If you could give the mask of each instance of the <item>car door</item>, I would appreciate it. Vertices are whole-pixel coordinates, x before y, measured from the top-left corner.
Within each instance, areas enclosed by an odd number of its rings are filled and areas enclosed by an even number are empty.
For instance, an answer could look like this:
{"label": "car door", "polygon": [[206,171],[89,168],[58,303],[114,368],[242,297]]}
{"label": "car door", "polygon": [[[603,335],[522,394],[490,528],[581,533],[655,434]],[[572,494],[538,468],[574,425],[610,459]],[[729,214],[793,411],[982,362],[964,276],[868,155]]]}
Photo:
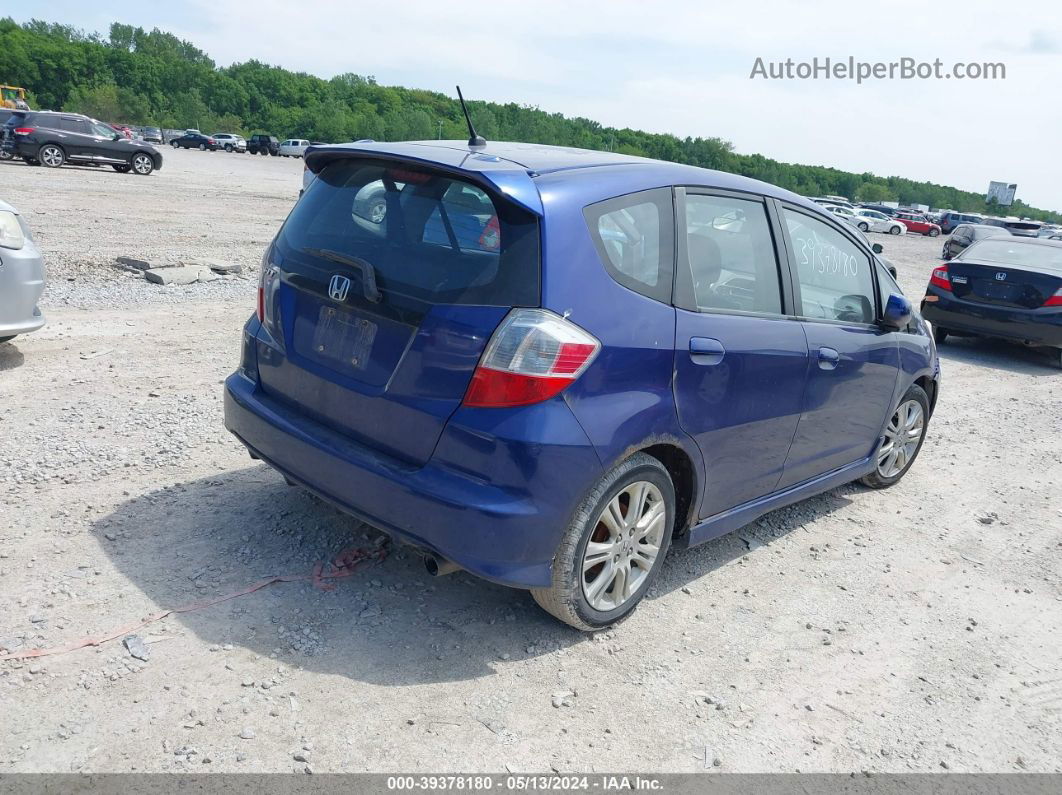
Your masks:
{"label": "car door", "polygon": [[120,133],[106,125],[98,122],[88,122],[90,128],[93,159],[99,162],[110,163],[127,162],[131,154],[131,142]]}
{"label": "car door", "polygon": [[845,230],[798,207],[785,205],[782,210],[786,244],[793,280],[794,302],[808,345],[809,367],[801,414],[779,485],[783,489],[867,458],[876,447],[883,424],[891,408],[898,370],[899,355],[895,338],[876,323],[880,313],[872,254]]}
{"label": "car door", "polygon": [[801,413],[809,360],[806,340],[801,324],[786,316],[788,279],[781,279],[779,264],[779,228],[770,215],[764,198],[756,195],[682,188],[675,190],[679,231],[675,302],[676,318],[674,389],[680,424],[696,441],[703,453],[706,483],[699,516],[709,517],[775,490]]}
{"label": "car door", "polygon": [[57,131],[61,133],[60,142],[64,149],[68,160],[79,161],[92,159],[94,155],[92,144],[91,128],[87,121],[76,117],[59,117],[52,123]]}
{"label": "car door", "polygon": [[949,249],[951,256],[956,256],[972,242],[972,228],[967,225],[958,225],[953,231],[949,245]]}

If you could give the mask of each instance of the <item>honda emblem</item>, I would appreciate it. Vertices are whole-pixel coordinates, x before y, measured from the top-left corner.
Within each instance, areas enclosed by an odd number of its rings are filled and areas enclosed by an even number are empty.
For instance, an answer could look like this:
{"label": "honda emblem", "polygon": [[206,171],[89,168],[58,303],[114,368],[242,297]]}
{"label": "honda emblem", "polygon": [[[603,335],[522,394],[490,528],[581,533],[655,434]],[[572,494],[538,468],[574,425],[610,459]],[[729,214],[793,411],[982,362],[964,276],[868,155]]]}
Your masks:
{"label": "honda emblem", "polygon": [[1007,273],[1005,272],[997,272],[995,275],[995,279],[999,281],[1004,281],[1007,277]]}
{"label": "honda emblem", "polygon": [[328,289],[328,294],[330,298],[336,301],[345,301],[351,284],[350,279],[338,274],[334,274],[331,278]]}

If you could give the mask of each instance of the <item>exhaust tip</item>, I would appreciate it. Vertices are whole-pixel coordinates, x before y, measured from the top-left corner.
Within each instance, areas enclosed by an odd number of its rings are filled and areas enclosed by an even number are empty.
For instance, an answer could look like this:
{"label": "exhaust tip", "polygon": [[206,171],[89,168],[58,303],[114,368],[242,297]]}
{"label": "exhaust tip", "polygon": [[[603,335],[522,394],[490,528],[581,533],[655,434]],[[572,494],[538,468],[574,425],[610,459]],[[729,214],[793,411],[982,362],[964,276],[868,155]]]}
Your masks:
{"label": "exhaust tip", "polygon": [[433,554],[425,554],[424,559],[425,567],[427,571],[431,576],[436,577],[448,575],[460,570],[460,566],[455,563],[439,557]]}

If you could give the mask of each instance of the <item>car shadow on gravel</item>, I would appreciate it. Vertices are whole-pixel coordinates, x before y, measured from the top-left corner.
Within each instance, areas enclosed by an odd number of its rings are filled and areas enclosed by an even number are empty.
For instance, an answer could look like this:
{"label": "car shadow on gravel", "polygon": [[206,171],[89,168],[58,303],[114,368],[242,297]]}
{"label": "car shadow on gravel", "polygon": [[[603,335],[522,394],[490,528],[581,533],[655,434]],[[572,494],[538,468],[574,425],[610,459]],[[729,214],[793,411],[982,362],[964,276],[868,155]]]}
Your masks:
{"label": "car shadow on gravel", "polygon": [[6,343],[0,343],[0,372],[8,370],[12,370],[24,364],[25,359],[24,355],[15,344],[8,342]]}
{"label": "car shadow on gravel", "polygon": [[1037,376],[1048,376],[1057,375],[1059,371],[1043,350],[992,338],[949,336],[944,344],[938,346],[938,354],[944,361],[953,361],[1026,375]]}
{"label": "car shadow on gravel", "polygon": [[[362,563],[351,577],[337,580],[333,590],[321,590],[308,581],[275,584],[246,596],[172,617],[209,645],[232,644],[306,668],[380,685],[402,685],[474,679],[493,674],[496,663],[541,655],[590,640],[588,636],[562,625],[539,609],[526,592],[492,584],[461,572],[437,579],[427,575],[421,557],[411,548],[393,545],[382,563]],[[318,561],[328,561],[351,546],[373,549],[383,536],[299,489],[286,486],[279,475],[260,464],[134,496],[94,524],[92,532],[119,572],[161,608],[177,607],[235,592],[273,575],[309,575]],[[848,502],[841,489],[771,515],[742,531],[689,550],[673,550],[650,598],[671,592],[744,555],[768,553],[758,546]]]}

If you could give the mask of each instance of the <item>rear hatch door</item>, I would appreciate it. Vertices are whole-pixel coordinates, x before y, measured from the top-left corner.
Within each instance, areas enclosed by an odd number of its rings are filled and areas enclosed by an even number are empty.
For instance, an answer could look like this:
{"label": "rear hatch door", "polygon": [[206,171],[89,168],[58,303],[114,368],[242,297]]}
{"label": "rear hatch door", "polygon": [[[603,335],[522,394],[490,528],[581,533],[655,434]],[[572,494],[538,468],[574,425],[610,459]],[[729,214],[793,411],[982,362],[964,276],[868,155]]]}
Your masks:
{"label": "rear hatch door", "polygon": [[267,328],[284,352],[260,360],[260,376],[264,392],[357,441],[413,464],[423,464],[431,455],[448,418],[461,403],[478,360],[495,328],[513,306],[537,306],[540,302],[539,219],[482,183],[405,162],[351,158],[335,160],[323,168],[292,212],[268,253],[275,278],[265,292]]}

